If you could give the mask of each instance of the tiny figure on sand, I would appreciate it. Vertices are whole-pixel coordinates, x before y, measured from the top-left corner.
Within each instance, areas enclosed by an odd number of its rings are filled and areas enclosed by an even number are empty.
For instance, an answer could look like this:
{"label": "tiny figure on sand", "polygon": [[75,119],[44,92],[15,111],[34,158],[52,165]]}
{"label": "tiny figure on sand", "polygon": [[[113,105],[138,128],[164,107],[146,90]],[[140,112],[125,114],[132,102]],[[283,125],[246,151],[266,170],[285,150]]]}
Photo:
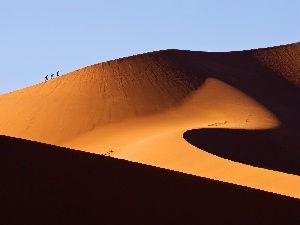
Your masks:
{"label": "tiny figure on sand", "polygon": [[54,74],[51,74],[51,80],[53,78]]}
{"label": "tiny figure on sand", "polygon": [[59,71],[57,71],[57,78],[59,75]]}
{"label": "tiny figure on sand", "polygon": [[48,75],[45,76],[45,81],[49,80],[48,79]]}

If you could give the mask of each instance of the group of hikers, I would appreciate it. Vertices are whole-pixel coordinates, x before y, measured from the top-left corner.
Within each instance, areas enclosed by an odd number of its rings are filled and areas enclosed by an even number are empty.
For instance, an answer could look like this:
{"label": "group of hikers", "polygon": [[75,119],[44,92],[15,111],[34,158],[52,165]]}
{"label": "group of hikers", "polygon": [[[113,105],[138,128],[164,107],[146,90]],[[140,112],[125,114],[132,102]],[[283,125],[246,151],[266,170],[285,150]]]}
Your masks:
{"label": "group of hikers", "polygon": [[[45,81],[47,81],[48,80],[48,76],[50,75],[46,75],[45,77]],[[51,74],[50,77],[51,75],[51,79],[53,79],[55,74]],[[59,71],[57,71],[56,75],[58,78],[59,75]]]}

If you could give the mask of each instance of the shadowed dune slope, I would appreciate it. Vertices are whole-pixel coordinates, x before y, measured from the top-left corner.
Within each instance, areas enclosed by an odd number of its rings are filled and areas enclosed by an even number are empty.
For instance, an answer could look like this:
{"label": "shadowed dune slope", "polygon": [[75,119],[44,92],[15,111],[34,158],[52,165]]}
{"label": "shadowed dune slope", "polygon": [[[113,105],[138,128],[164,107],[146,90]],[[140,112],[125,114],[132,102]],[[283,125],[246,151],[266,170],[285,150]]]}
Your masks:
{"label": "shadowed dune slope", "polygon": [[299,214],[300,200],[269,193],[248,188],[166,170],[112,158],[30,141],[0,135],[0,169],[1,173],[0,210],[0,224],[7,224],[107,224],[197,224],[201,223],[210,224],[300,224]]}
{"label": "shadowed dune slope", "polygon": [[177,61],[183,67],[188,69],[190,74],[197,75],[203,79],[210,77],[220,80],[236,88],[249,96],[261,104],[277,116],[280,122],[284,125],[298,129],[300,126],[299,112],[300,108],[300,89],[297,87],[300,79],[299,66],[300,68],[300,43],[288,45],[263,49],[234,52],[211,53],[203,52],[194,52],[184,51],[176,55]]}
{"label": "shadowed dune slope", "polygon": [[292,44],[284,46],[277,46],[279,47],[261,49],[254,54],[257,58],[260,61],[269,68],[276,73],[284,77],[292,83],[298,87],[300,87],[300,73],[299,75],[300,67],[300,62],[299,58],[300,54],[300,49],[299,44]]}

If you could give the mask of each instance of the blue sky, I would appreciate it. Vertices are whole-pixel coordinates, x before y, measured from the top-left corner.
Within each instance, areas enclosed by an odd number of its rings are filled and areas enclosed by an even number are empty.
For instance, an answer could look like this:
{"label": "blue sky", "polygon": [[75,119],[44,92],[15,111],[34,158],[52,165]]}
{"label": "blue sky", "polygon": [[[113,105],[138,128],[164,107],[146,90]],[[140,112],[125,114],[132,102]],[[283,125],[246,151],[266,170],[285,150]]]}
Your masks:
{"label": "blue sky", "polygon": [[0,68],[0,94],[8,92],[44,81],[44,76],[58,71],[62,74],[93,64],[135,54],[164,49],[184,49],[204,51],[227,51],[248,49],[300,42],[300,0],[206,0],[154,0],[150,1],[136,0],[123,1],[119,0],[50,0],[0,0]]}

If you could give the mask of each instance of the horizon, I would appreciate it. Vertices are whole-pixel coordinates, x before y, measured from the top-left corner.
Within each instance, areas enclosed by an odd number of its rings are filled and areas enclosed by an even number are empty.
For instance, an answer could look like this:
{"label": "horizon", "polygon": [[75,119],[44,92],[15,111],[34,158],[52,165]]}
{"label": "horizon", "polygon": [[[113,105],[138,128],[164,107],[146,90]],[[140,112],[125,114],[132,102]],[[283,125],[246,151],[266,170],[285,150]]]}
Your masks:
{"label": "horizon", "polygon": [[125,3],[121,1],[99,1],[93,0],[82,2],[78,1],[70,3],[66,1],[62,2],[57,0],[40,3],[39,1],[31,0],[24,2],[17,0],[1,4],[0,24],[3,34],[0,38],[1,48],[1,57],[0,94],[6,93],[44,82],[45,76],[60,71],[60,75],[91,65],[133,55],[160,50],[175,49],[197,51],[220,52],[248,50],[296,43],[300,41],[300,31],[295,28],[300,18],[300,2],[293,0],[286,2],[281,1],[263,2],[256,0],[249,3],[242,3],[236,0],[226,1],[211,1],[207,3],[192,1],[174,1],[168,0],[163,2],[137,1],[129,1]]}

